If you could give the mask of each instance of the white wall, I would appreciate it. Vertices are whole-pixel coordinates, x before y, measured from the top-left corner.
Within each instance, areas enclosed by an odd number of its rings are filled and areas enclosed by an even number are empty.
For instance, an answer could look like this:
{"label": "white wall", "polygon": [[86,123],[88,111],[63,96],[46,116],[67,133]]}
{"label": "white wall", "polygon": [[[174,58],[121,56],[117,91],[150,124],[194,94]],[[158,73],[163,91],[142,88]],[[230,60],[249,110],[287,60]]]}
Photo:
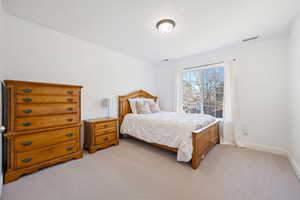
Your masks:
{"label": "white wall", "polygon": [[300,81],[299,77],[300,73],[300,15],[294,25],[291,32],[289,43],[289,61],[288,76],[289,104],[288,102],[289,108],[289,134],[290,134],[288,150],[289,152],[291,161],[297,172],[300,179]]}
{"label": "white wall", "polygon": [[[119,95],[124,95],[135,90],[144,89],[156,95],[155,72],[155,68],[151,65],[131,57],[120,54],[85,41],[80,40],[74,37],[51,30],[39,25],[33,24],[12,16],[7,16],[8,47],[9,57],[8,67],[5,71],[5,79],[11,79],[48,82],[83,85],[82,96],[82,118],[84,119],[104,116],[108,113],[101,105],[101,99],[108,97],[116,97]],[[117,110],[117,102],[115,99],[114,113],[116,116]]]}
{"label": "white wall", "polygon": [[287,56],[287,48],[288,40],[286,36],[280,36],[272,38],[259,40],[241,44],[214,51],[198,56],[193,56],[163,64],[159,68],[157,80],[159,85],[158,91],[163,109],[174,110],[175,89],[174,87],[176,67],[191,67],[218,61],[229,60],[233,58],[237,58],[237,94],[239,98],[240,117],[241,122],[247,126],[249,134],[248,136],[241,136],[241,140],[249,146],[260,149],[269,150],[278,153],[282,153],[286,147],[287,141],[287,88],[286,84],[287,78],[286,74]]}

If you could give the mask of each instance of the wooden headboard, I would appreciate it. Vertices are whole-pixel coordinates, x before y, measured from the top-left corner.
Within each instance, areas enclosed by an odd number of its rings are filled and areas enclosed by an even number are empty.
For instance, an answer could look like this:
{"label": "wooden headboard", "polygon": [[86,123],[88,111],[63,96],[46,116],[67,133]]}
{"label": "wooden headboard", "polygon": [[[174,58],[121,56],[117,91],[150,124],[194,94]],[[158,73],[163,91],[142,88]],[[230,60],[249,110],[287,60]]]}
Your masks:
{"label": "wooden headboard", "polygon": [[125,96],[119,96],[119,119],[120,125],[123,120],[124,116],[129,113],[132,113],[129,103],[128,99],[132,98],[136,98],[141,97],[154,99],[156,102],[157,98],[156,96],[153,96],[149,93],[143,90],[139,90],[134,92],[133,92]]}

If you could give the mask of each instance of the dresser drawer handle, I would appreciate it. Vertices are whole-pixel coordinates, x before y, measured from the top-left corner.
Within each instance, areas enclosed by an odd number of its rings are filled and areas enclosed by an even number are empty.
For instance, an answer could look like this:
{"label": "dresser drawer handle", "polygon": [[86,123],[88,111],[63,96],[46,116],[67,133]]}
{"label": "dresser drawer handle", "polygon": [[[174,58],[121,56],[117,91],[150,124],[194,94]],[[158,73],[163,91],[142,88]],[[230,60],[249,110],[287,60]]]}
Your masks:
{"label": "dresser drawer handle", "polygon": [[21,144],[24,146],[24,147],[29,146],[34,142],[31,141],[26,141]]}
{"label": "dresser drawer handle", "polygon": [[74,108],[70,107],[66,109],[69,111],[73,111],[73,109]]}
{"label": "dresser drawer handle", "polygon": [[26,103],[28,103],[32,101],[32,99],[30,98],[25,98],[22,100]]}
{"label": "dresser drawer handle", "polygon": [[104,134],[110,133],[110,132],[106,130],[105,132],[104,130]]}
{"label": "dresser drawer handle", "polygon": [[29,158],[27,158],[21,161],[24,163],[28,163],[33,160],[32,159],[30,156]]}
{"label": "dresser drawer handle", "polygon": [[23,126],[27,127],[32,125],[33,124],[29,122],[25,122],[24,121]]}
{"label": "dresser drawer handle", "polygon": [[32,110],[30,109],[26,109],[28,110],[23,110],[23,113],[27,114],[32,113]]}
{"label": "dresser drawer handle", "polygon": [[72,122],[73,120],[73,118],[68,118],[67,120],[68,122]]}
{"label": "dresser drawer handle", "polygon": [[32,91],[32,89],[28,88],[23,89],[23,92],[26,93],[31,93]]}
{"label": "dresser drawer handle", "polygon": [[72,95],[73,93],[73,91],[69,90],[68,89],[67,94]]}
{"label": "dresser drawer handle", "polygon": [[104,128],[107,128],[108,126],[109,125],[104,125]]}
{"label": "dresser drawer handle", "polygon": [[73,133],[67,133],[66,136],[69,137],[73,136]]}
{"label": "dresser drawer handle", "polygon": [[73,102],[73,99],[72,98],[68,98],[67,101],[69,102]]}
{"label": "dresser drawer handle", "polygon": [[69,148],[68,146],[66,150],[69,151],[73,150],[73,146],[70,146]]}
{"label": "dresser drawer handle", "polygon": [[104,141],[106,141],[110,138],[106,137],[105,136]]}

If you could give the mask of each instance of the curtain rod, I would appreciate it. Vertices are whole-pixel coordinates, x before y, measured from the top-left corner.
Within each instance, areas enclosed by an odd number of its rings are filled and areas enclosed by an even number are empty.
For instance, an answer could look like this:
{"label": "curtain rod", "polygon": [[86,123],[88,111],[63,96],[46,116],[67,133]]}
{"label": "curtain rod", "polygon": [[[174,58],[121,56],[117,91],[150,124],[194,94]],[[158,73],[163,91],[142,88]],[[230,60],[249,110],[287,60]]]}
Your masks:
{"label": "curtain rod", "polygon": [[[193,67],[189,67],[182,69],[184,70],[188,70],[195,69],[203,67],[207,67],[208,66],[220,64],[225,63],[225,61],[218,61],[220,62],[216,62],[203,65]],[[236,61],[236,58],[231,59],[234,61]]]}

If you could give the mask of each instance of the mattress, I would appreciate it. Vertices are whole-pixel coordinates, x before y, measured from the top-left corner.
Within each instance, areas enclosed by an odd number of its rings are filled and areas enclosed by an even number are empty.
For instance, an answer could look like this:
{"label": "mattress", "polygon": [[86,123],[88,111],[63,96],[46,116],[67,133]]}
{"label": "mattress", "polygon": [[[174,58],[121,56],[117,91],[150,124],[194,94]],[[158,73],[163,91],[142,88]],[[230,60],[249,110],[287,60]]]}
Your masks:
{"label": "mattress", "polygon": [[209,115],[197,114],[190,113],[168,112],[157,112],[159,113],[145,114],[129,114],[125,115],[124,119],[121,125],[121,134],[127,134],[150,143],[155,143],[178,149],[177,156],[177,161],[189,162],[192,158],[193,147],[192,144],[192,132],[207,126],[212,123],[216,121],[217,119]]}

